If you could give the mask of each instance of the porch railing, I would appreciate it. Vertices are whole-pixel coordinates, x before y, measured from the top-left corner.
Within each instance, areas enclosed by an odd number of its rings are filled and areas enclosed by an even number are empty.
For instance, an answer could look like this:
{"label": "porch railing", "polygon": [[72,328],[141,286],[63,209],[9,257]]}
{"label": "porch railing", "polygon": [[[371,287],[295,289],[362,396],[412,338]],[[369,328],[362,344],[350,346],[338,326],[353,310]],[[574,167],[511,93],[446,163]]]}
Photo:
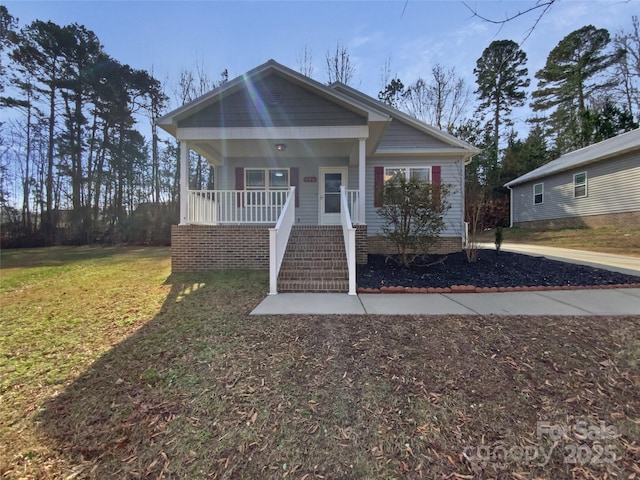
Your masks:
{"label": "porch railing", "polygon": [[291,187],[283,207],[280,215],[274,228],[269,228],[269,239],[270,251],[269,255],[270,273],[270,289],[269,294],[274,295],[278,293],[277,288],[277,279],[288,242],[291,230],[295,220],[295,187]]}
{"label": "porch railing", "polygon": [[353,224],[357,224],[364,223],[364,219],[360,218],[359,205],[359,190],[346,190],[348,209],[350,213],[351,220]]}
{"label": "porch railing", "polygon": [[187,223],[196,224],[215,225],[229,223],[242,223],[263,224],[276,223],[278,219],[289,194],[289,190],[268,191],[232,190],[189,190],[187,198]]}
{"label": "porch railing", "polygon": [[[350,212],[349,197],[348,193],[345,187],[341,185],[340,189],[341,207],[341,222],[342,228],[348,267],[349,285],[348,295],[356,295],[356,230],[352,224]],[[357,196],[356,198],[356,205],[357,203]]]}

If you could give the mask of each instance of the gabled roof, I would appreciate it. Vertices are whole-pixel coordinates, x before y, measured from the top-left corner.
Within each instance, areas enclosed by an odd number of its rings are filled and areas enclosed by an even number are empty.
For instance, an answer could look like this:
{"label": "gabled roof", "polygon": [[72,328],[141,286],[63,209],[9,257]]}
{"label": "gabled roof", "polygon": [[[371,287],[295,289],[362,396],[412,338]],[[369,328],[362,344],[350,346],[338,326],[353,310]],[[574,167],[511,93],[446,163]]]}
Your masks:
{"label": "gabled roof", "polygon": [[180,107],[162,116],[156,120],[156,124],[168,132],[175,136],[178,122],[188,117],[227,96],[244,87],[248,78],[261,78],[273,73],[277,73],[294,82],[313,91],[317,94],[335,102],[348,109],[367,118],[371,122],[389,122],[391,119],[388,114],[372,106],[356,101],[352,96],[346,95],[284,66],[273,60],[270,60],[263,64]]}
{"label": "gabled roof", "polygon": [[[384,103],[340,82],[335,82],[329,86],[335,90],[346,93],[359,101],[384,112],[390,116],[442,141],[450,146],[466,151],[469,157],[483,152],[476,147],[447,133],[421,121],[403,112]],[[399,150],[394,148],[394,151]]]}
{"label": "gabled roof", "polygon": [[636,150],[640,150],[640,129],[637,129],[566,154],[561,156],[557,159],[542,166],[505,184],[506,187],[512,187],[527,182],[543,178],[556,173],[583,166],[584,165]]}
{"label": "gabled roof", "polygon": [[[178,123],[239,90],[246,87],[247,79],[259,79],[275,73],[367,119],[370,127],[370,138],[371,142],[368,146],[369,153],[415,153],[416,148],[406,147],[389,147],[376,151],[386,126],[395,119],[443,142],[447,146],[436,150],[440,153],[451,153],[460,154],[468,158],[482,151],[453,136],[416,119],[361,92],[338,82],[328,86],[316,81],[272,60],[265,63],[157,119],[156,124],[176,137]],[[430,148],[430,152],[436,151]]]}

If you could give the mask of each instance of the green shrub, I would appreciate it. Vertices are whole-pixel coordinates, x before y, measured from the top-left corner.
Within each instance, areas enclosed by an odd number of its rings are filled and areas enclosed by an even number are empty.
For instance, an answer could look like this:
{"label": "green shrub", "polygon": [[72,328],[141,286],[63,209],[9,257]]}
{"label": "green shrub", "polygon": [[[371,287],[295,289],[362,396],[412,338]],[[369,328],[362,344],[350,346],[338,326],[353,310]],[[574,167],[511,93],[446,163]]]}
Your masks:
{"label": "green shrub", "polygon": [[445,229],[444,215],[450,207],[448,199],[452,187],[446,184],[434,185],[428,182],[415,179],[406,180],[402,177],[392,181],[386,182],[381,193],[383,206],[378,209],[378,214],[384,219],[383,233],[395,246],[401,262],[404,266],[408,266],[418,258],[427,255],[432,247],[438,240],[441,233]]}

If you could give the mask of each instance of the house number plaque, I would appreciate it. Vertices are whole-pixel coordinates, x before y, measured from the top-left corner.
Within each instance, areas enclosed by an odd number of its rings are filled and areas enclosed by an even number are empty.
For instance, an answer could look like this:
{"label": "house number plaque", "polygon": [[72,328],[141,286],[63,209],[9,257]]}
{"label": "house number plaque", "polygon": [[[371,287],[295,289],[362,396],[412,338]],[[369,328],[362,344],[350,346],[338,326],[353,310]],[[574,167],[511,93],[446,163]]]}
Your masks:
{"label": "house number plaque", "polygon": [[308,176],[303,178],[304,182],[309,183],[313,183],[317,182],[317,178],[313,176]]}

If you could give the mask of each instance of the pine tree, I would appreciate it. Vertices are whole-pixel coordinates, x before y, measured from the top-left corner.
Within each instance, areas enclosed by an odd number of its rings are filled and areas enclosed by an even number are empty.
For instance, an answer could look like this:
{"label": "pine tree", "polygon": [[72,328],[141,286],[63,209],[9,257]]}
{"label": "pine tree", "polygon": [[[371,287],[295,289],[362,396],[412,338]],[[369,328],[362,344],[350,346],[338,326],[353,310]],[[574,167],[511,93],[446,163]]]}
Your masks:
{"label": "pine tree", "polygon": [[571,33],[561,40],[548,56],[545,66],[535,74],[538,81],[537,90],[532,93],[534,101],[530,104],[534,111],[547,111],[556,108],[550,118],[551,125],[557,133],[557,147],[563,152],[575,147],[584,146],[579,139],[585,137],[584,132],[587,127],[584,114],[588,107],[588,103],[596,93],[610,89],[617,84],[618,79],[598,80],[607,69],[617,62],[623,53],[619,51],[607,52],[606,50],[610,42],[609,32],[605,29],[597,29],[591,24]]}
{"label": "pine tree", "polygon": [[509,118],[513,107],[523,106],[526,99],[526,89],[531,81],[527,78],[528,70],[525,66],[527,59],[526,53],[522,51],[516,42],[509,40],[493,41],[484,51],[482,55],[477,61],[474,71],[478,88],[476,92],[480,101],[478,111],[492,113],[492,121],[493,140],[497,152],[500,136],[500,128],[503,124],[508,126],[512,124]]}

